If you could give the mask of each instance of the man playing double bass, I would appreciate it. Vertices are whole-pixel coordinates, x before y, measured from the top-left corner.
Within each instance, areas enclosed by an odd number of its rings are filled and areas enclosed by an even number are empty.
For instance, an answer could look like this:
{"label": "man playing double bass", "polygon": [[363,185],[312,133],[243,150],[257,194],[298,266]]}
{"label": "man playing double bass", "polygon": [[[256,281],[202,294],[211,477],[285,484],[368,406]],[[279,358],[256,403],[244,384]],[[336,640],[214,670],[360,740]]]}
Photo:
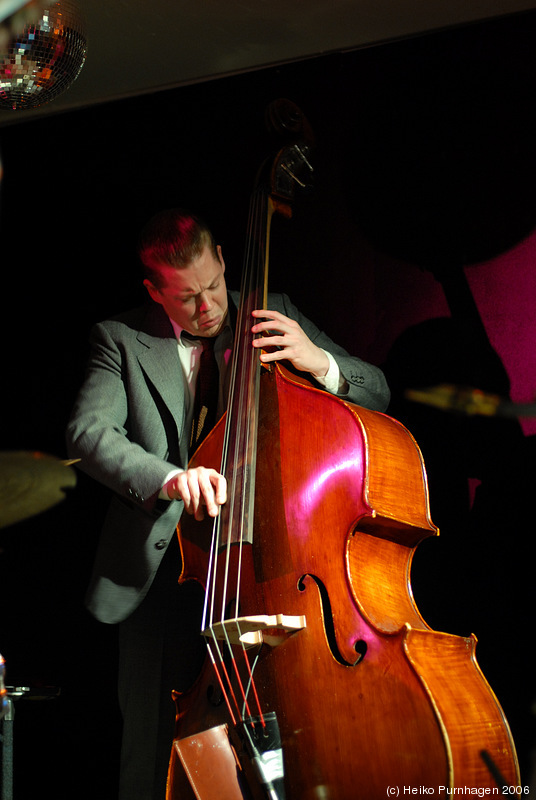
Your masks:
{"label": "man playing double bass", "polygon": [[[96,325],[91,334],[91,353],[86,376],[66,431],[70,457],[81,459],[79,467],[113,492],[100,540],[87,599],[88,608],[99,621],[119,625],[119,700],[124,721],[119,800],[163,800],[175,718],[171,690],[186,690],[197,675],[206,651],[200,632],[201,601],[199,588],[191,583],[177,584],[182,560],[175,529],[184,510],[198,518],[217,515],[226,498],[225,478],[214,469],[188,467],[200,357],[211,343],[217,366],[217,415],[223,414],[238,294],[227,290],[223,254],[204,222],[182,209],[172,209],[154,216],[142,233],[139,250],[150,300],[147,305]],[[294,307],[286,295],[268,295],[268,310],[253,311],[252,346],[259,349],[262,362],[285,360],[323,389],[362,406],[383,412],[390,396],[382,371],[340,348]]]}

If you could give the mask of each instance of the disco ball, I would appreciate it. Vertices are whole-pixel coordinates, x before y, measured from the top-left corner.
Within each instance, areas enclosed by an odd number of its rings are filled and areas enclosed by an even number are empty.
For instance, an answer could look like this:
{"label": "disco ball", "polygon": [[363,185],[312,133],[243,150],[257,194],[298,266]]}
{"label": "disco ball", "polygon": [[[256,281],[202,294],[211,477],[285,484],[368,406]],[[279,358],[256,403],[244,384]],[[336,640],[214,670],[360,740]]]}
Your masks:
{"label": "disco ball", "polygon": [[25,26],[22,32],[14,34],[5,53],[0,54],[0,108],[21,109],[35,108],[49,102],[67,89],[78,77],[86,58],[87,42],[81,19],[75,3],[68,0],[61,0],[44,9],[39,20]]}

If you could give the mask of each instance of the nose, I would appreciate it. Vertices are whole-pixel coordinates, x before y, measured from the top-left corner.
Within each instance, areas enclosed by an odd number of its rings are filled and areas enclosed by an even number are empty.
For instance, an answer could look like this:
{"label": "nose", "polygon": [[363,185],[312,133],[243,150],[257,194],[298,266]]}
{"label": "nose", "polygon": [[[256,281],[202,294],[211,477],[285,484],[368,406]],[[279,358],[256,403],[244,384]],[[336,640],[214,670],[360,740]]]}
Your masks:
{"label": "nose", "polygon": [[198,309],[200,313],[209,311],[212,307],[212,300],[208,292],[204,291],[198,297]]}

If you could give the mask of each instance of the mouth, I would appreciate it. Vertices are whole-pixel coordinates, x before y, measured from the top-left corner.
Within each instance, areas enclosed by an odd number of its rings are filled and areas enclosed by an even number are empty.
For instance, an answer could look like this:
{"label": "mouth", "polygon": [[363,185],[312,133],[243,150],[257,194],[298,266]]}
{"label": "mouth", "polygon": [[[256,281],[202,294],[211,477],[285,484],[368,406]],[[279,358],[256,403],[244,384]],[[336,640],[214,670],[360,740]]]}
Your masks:
{"label": "mouth", "polygon": [[201,327],[205,329],[209,329],[219,325],[221,321],[220,318],[213,318],[215,319],[206,320],[200,323]]}
{"label": "mouth", "polygon": [[224,313],[212,318],[204,320],[198,320],[199,329],[206,331],[215,329],[218,333],[222,330],[224,325],[227,318],[227,311]]}

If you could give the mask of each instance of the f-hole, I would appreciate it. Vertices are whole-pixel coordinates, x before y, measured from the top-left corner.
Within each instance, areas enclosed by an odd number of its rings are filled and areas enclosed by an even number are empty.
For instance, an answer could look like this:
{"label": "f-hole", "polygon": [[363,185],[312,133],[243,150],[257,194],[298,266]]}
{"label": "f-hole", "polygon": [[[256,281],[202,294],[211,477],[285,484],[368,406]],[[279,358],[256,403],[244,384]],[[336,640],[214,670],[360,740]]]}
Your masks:
{"label": "f-hole", "polygon": [[362,661],[367,651],[367,643],[363,640],[357,640],[354,645],[357,657],[354,662],[347,661],[342,655],[338,647],[336,639],[333,617],[329,595],[325,586],[319,578],[311,574],[307,574],[302,576],[298,582],[298,587],[299,591],[305,591],[306,587],[305,582],[305,578],[309,577],[313,580],[318,588],[323,611],[324,626],[329,648],[333,656],[337,662],[344,666],[356,666]]}

